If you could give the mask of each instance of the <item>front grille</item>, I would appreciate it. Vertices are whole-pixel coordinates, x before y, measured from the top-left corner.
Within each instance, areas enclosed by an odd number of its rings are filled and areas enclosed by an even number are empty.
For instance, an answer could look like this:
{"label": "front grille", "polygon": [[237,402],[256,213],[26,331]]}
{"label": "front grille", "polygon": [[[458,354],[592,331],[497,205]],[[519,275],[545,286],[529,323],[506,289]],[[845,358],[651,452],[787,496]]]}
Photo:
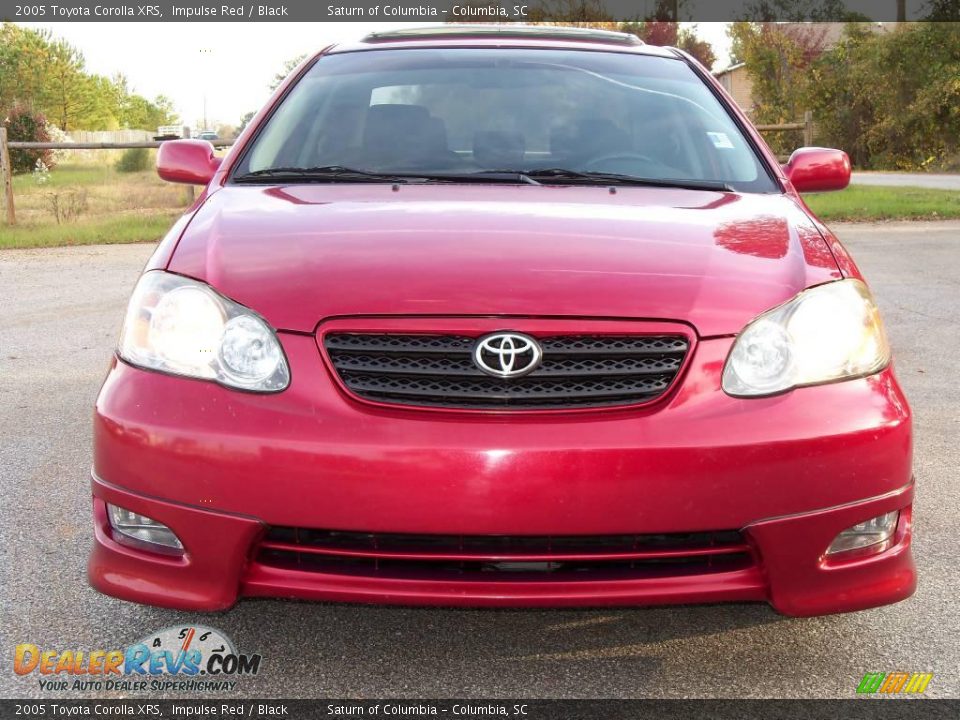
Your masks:
{"label": "front grille", "polygon": [[557,336],[541,338],[542,362],[536,370],[521,377],[502,379],[485,374],[473,363],[473,350],[478,338],[455,335],[439,335],[332,333],[324,337],[324,346],[344,386],[359,397],[381,402],[407,405],[478,409],[518,408],[523,409],[580,408],[646,403],[664,394],[681,368],[690,344],[684,336],[611,335]]}
{"label": "front grille", "polygon": [[371,576],[402,579],[446,579],[501,581],[633,579],[709,573],[741,569],[754,564],[749,547],[738,531],[656,534],[632,534],[601,536],[499,536],[431,535],[350,532],[274,526],[267,531],[256,551],[257,562],[267,566],[321,573]]}

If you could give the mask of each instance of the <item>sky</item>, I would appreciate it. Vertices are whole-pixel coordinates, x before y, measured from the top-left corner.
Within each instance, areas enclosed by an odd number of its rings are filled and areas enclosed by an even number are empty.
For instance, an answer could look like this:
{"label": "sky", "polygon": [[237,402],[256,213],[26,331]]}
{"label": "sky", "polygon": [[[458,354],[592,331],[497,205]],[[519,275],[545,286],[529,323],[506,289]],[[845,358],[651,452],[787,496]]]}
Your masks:
{"label": "sky", "polygon": [[[414,23],[119,23],[78,23],[22,23],[30,27],[48,29],[83,51],[88,72],[110,76],[118,72],[124,73],[132,90],[150,99],[162,94],[171,98],[182,122],[200,130],[206,113],[206,127],[216,128],[221,124],[238,125],[242,116],[261,107],[268,98],[271,81],[287,60],[301,54],[314,52],[332,43],[355,40],[375,30],[418,25]],[[728,64],[729,40],[726,36],[726,23],[698,23],[697,33],[712,44],[718,59],[714,69],[721,69]]]}

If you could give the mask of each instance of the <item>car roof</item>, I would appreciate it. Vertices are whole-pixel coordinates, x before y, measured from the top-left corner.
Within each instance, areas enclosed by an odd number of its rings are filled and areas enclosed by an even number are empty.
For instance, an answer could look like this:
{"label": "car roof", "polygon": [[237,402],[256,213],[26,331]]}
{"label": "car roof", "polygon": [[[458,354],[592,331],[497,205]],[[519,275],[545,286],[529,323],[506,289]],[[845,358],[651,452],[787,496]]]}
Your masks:
{"label": "car roof", "polygon": [[417,27],[371,32],[362,39],[367,42],[412,39],[422,39],[460,37],[481,37],[512,38],[520,37],[601,42],[631,45],[644,44],[638,37],[630,33],[590,28],[555,26],[517,25],[491,25],[477,24],[465,25],[448,24],[435,26]]}
{"label": "car roof", "polygon": [[354,52],[368,50],[452,47],[490,48],[519,47],[625,52],[674,58],[679,56],[671,49],[647,45],[633,34],[588,28],[518,25],[447,24],[441,25],[372,32],[357,42],[333,46],[326,53]]}

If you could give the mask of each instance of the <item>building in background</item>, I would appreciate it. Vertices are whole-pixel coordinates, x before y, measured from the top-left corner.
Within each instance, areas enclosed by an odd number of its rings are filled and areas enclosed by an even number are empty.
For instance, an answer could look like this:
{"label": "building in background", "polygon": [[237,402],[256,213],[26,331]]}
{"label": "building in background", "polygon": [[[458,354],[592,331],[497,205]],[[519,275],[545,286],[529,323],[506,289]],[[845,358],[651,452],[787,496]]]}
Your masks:
{"label": "building in background", "polygon": [[731,96],[737,104],[748,116],[752,116],[754,104],[752,91],[753,83],[745,63],[738,63],[720,71],[714,72],[715,76],[724,88]]}
{"label": "building in background", "polygon": [[[835,47],[843,39],[846,23],[775,23],[776,29],[798,41],[805,50],[809,62],[815,57]],[[739,106],[751,119],[755,104],[753,96],[753,82],[746,63],[740,62],[718,71],[714,71],[714,75]],[[885,33],[893,31],[898,24],[894,22],[873,22],[862,25],[874,33]]]}

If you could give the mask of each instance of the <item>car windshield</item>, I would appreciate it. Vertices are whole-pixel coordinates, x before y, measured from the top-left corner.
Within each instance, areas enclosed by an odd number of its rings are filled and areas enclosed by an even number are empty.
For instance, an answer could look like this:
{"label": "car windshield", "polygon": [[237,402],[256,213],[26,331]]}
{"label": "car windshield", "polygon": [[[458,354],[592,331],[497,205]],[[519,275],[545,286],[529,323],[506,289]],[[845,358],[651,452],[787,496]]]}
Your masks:
{"label": "car windshield", "polygon": [[233,180],[301,182],[355,181],[368,174],[373,181],[388,181],[391,177],[454,180],[460,175],[477,181],[515,179],[519,175],[545,183],[579,184],[598,179],[634,178],[681,185],[712,184],[745,192],[771,192],[779,190],[731,117],[704,82],[680,59],[628,53],[560,50],[443,48],[348,52],[322,57],[302,78],[274,112],[234,171]]}

